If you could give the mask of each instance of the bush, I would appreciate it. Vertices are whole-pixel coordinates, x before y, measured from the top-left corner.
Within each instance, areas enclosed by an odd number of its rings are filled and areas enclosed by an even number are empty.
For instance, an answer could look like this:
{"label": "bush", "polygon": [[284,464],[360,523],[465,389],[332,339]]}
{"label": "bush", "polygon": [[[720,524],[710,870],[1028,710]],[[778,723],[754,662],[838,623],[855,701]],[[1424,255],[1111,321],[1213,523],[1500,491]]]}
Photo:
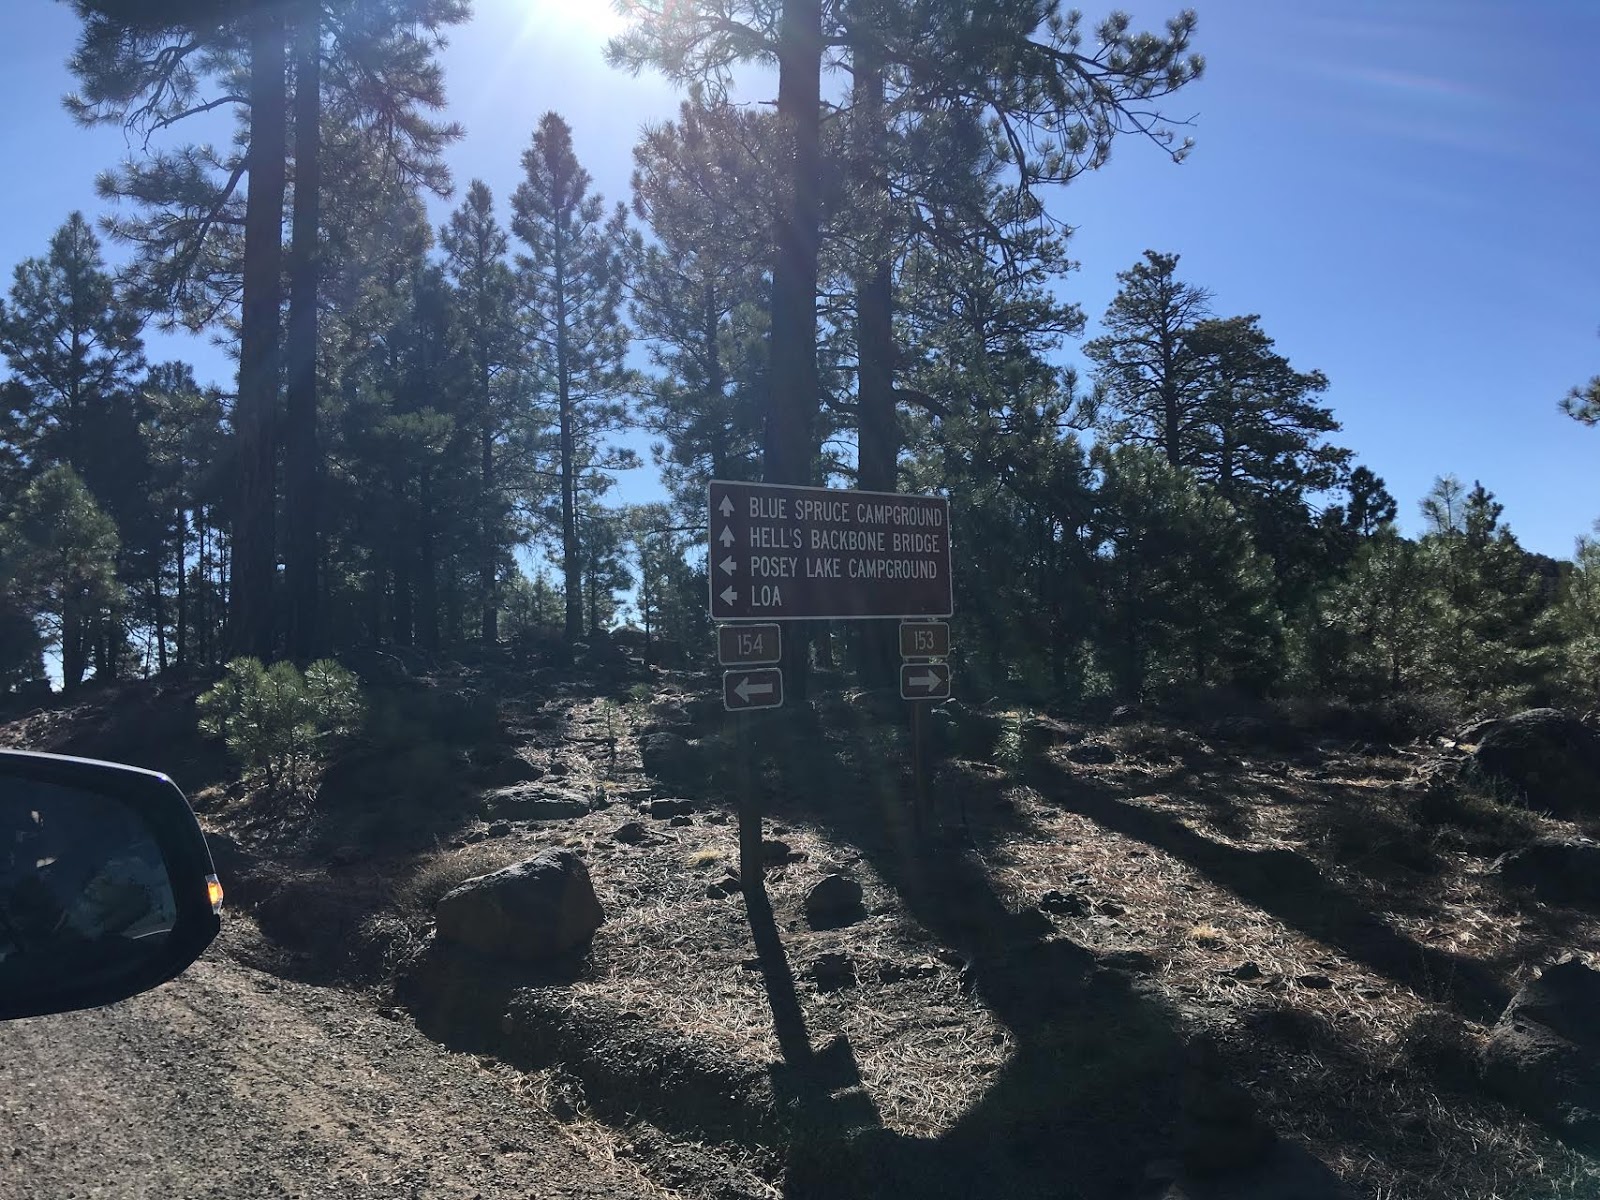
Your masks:
{"label": "bush", "polygon": [[223,740],[243,771],[245,779],[275,795],[309,795],[316,785],[329,753],[339,741],[351,735],[361,724],[364,705],[357,677],[329,659],[311,663],[303,674],[290,662],[278,662],[267,668],[254,658],[238,658],[227,665],[223,679],[197,700],[200,733]]}

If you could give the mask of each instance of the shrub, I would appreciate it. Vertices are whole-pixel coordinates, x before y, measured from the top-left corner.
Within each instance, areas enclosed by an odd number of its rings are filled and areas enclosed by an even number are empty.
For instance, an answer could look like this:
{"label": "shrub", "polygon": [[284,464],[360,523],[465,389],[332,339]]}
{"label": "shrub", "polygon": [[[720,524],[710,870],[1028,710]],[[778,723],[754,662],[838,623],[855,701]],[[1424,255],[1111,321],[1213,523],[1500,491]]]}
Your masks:
{"label": "shrub", "polygon": [[223,740],[248,781],[275,795],[310,795],[332,748],[360,727],[364,703],[357,677],[329,659],[311,663],[302,674],[292,663],[280,662],[266,668],[255,658],[238,658],[227,665],[223,679],[197,700],[200,733]]}
{"label": "shrub", "polygon": [[1000,734],[994,750],[994,763],[1008,773],[1014,775],[1020,771],[1025,760],[1024,727],[1027,714],[1021,710],[1007,712],[1001,719]]}

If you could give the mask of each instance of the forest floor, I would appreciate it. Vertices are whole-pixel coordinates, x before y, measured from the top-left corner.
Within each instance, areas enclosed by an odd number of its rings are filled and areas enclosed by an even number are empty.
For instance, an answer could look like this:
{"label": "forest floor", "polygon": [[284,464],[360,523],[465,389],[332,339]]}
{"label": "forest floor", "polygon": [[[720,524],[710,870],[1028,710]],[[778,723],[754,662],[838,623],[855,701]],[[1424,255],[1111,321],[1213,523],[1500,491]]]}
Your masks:
{"label": "forest floor", "polygon": [[[756,778],[773,840],[764,908],[740,899],[732,744],[706,679],[658,673],[602,686],[575,676],[450,668],[407,684],[435,695],[492,697],[493,722],[437,724],[442,744],[336,767],[314,804],[267,804],[232,781],[225,758],[193,734],[194,684],[107,689],[0,724],[0,744],[108,757],[167,770],[196,802],[230,895],[230,953],[244,964],[298,980],[365,990],[381,1003],[428,943],[432,903],[456,883],[560,845],[582,854],[607,917],[583,961],[561,976],[527,982],[515,1007],[528,1021],[574,1019],[618,1062],[651,1061],[621,1098],[602,1094],[619,1073],[572,1062],[574,1040],[527,1062],[529,1098],[570,1119],[602,1120],[655,1185],[682,1196],[908,1195],[1146,1197],[1588,1198],[1600,1193],[1600,1167],[1482,1091],[1475,1052],[1515,989],[1562,953],[1600,948],[1600,921],[1505,888],[1490,869],[1496,856],[1540,832],[1574,829],[1467,789],[1445,795],[1419,785],[1449,746],[1436,737],[1399,746],[1339,739],[1309,727],[1183,726],[1151,717],[1116,726],[1041,721],[1003,765],[957,757],[940,762],[932,782],[939,828],[920,837],[911,829],[907,734],[880,698],[822,684],[806,754],[770,760]],[[638,731],[665,726],[689,738],[706,767],[697,784],[649,778],[639,761]],[[808,889],[834,871],[862,884],[866,911],[842,928],[813,929],[803,910]],[[534,795],[586,806],[586,814],[533,820],[501,815]],[[1254,1169],[1198,1178],[1181,1164],[1253,1162],[1262,1120],[1278,1144]],[[708,1106],[671,1093],[698,1062],[727,1093]],[[847,1135],[804,1162],[789,1143],[814,1120]],[[509,755],[540,778],[497,790],[489,776]],[[748,1080],[767,1080],[767,1110],[738,1115]],[[687,800],[671,818],[645,811],[663,797]],[[645,827],[637,840],[615,836],[628,821]]]}

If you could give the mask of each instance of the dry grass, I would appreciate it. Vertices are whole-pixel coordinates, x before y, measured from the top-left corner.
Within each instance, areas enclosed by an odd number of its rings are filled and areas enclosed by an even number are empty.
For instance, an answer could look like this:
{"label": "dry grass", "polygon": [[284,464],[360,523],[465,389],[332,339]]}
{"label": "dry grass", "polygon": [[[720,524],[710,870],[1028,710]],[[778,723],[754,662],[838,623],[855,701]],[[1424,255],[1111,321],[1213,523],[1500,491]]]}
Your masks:
{"label": "dry grass", "polygon": [[[1106,733],[1124,757],[1109,767],[1068,763],[1053,751],[1057,794],[999,779],[986,763],[945,768],[939,786],[974,812],[972,854],[988,888],[1014,913],[1034,908],[1049,890],[1085,896],[1087,916],[1053,916],[1055,937],[1100,956],[1138,952],[1151,964],[1148,983],[1182,1029],[1212,1036],[1284,1136],[1308,1147],[1362,1195],[1410,1200],[1590,1200],[1600,1193],[1600,1167],[1477,1091],[1472,1059],[1486,1032],[1441,979],[1391,977],[1347,938],[1311,936],[1291,906],[1216,869],[1273,850],[1309,864],[1327,893],[1372,915],[1386,935],[1476,964],[1509,993],[1565,949],[1600,947],[1600,920],[1507,895],[1489,870],[1492,855],[1537,833],[1572,830],[1471,789],[1426,793],[1405,787],[1420,757],[1309,751],[1293,759],[1149,725]],[[777,833],[805,858],[771,870],[767,886],[812,1046],[848,1036],[865,1090],[890,1128],[919,1138],[945,1135],[991,1091],[1017,1045],[871,861],[821,821],[794,814]],[[708,899],[707,889],[737,857],[735,828],[698,816],[686,827],[645,820],[653,836],[640,846],[617,845],[609,833],[635,813],[619,804],[577,821],[521,828],[514,836],[395,864],[392,912],[373,916],[393,945],[420,935],[439,896],[464,881],[558,844],[583,853],[607,917],[572,997],[643,1017],[642,1025],[695,1039],[716,1054],[764,1068],[780,1055],[742,899]],[[647,795],[631,736],[602,747],[606,714],[594,703],[572,705],[560,730],[527,733],[532,759],[566,768],[560,783],[589,795]],[[802,897],[817,877],[842,867],[864,884],[869,916],[844,930],[812,931],[802,917]],[[845,951],[856,966],[856,986],[821,992],[806,975],[807,964],[826,951]],[[529,1097],[558,1107],[583,1103],[557,1075],[522,1076]],[[848,735],[864,744],[877,735],[865,725]],[[1141,828],[1167,831],[1165,839],[1134,836]]]}

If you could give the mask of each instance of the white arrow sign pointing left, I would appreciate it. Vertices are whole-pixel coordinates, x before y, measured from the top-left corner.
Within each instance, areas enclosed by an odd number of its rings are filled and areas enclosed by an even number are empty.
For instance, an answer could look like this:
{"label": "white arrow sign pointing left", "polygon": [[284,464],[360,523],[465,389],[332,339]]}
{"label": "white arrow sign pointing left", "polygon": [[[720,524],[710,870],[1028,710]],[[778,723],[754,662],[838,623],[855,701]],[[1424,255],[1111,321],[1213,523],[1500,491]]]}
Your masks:
{"label": "white arrow sign pointing left", "polygon": [[720,599],[726,604],[732,605],[737,598],[737,593],[733,588],[729,587],[724,590],[720,595]]}
{"label": "white arrow sign pointing left", "polygon": [[748,703],[755,696],[767,696],[773,694],[774,688],[771,683],[756,684],[745,678],[733,689],[740,699]]}
{"label": "white arrow sign pointing left", "polygon": [[734,574],[736,569],[736,562],[730,555],[718,564],[721,570],[728,575]]}

